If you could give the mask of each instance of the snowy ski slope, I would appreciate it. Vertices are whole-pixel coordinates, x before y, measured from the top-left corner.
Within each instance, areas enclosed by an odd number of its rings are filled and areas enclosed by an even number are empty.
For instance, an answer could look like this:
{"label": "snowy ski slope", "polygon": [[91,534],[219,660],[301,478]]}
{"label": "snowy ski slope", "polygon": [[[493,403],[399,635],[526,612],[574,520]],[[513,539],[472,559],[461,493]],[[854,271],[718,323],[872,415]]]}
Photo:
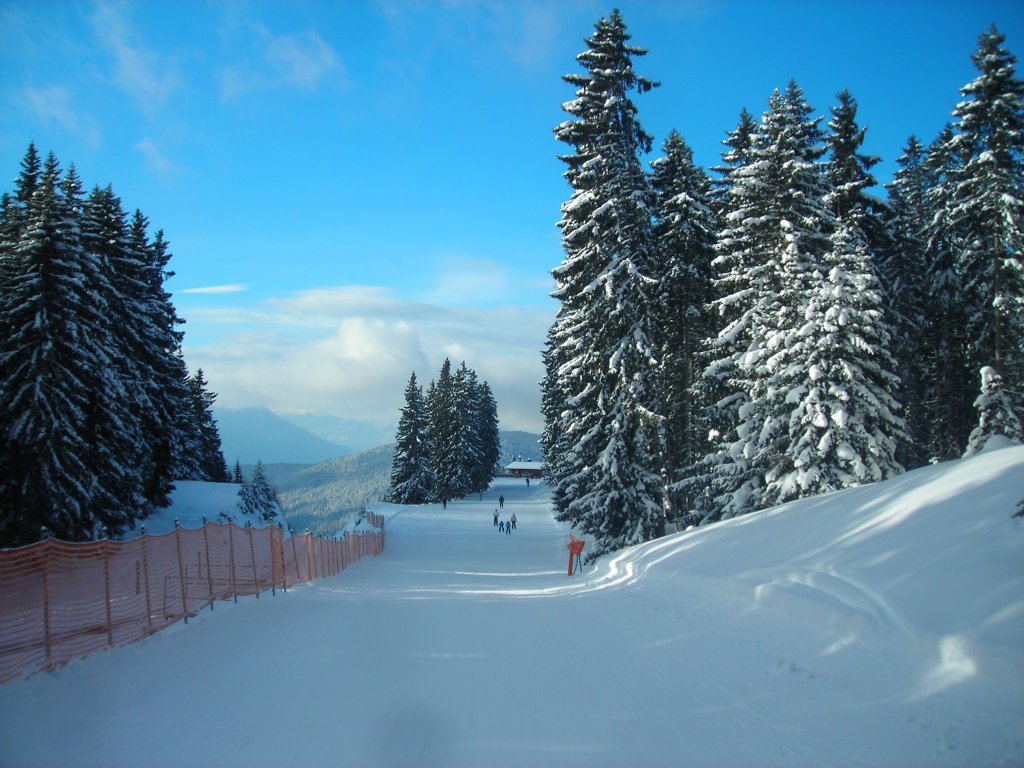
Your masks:
{"label": "snowy ski slope", "polygon": [[[1024,763],[1024,529],[1011,515],[1024,493],[1024,447],[1011,447],[906,474],[885,483],[804,501],[660,540],[608,557],[571,579],[566,574],[568,529],[552,519],[545,485],[500,480],[484,498],[418,508],[374,505],[387,519],[387,551],[331,579],[236,605],[225,604],[132,647],[115,649],[0,687],[0,765],[246,766],[808,766],[1011,765]],[[507,498],[503,518],[517,512],[518,530],[499,535],[491,523],[499,492]]]}

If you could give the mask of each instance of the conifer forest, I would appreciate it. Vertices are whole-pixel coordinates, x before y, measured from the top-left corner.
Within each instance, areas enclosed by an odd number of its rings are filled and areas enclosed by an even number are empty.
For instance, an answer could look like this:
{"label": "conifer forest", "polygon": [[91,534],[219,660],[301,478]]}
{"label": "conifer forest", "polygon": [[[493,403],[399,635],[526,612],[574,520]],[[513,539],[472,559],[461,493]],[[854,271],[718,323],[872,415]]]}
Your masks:
{"label": "conifer forest", "polygon": [[961,88],[945,129],[928,143],[908,136],[894,180],[882,192],[871,174],[878,158],[865,154],[854,94],[840,90],[826,118],[816,114],[796,82],[779,85],[759,118],[744,109],[724,142],[721,164],[708,170],[697,167],[685,138],[673,130],[647,171],[644,162],[655,141],[641,126],[636,98],[658,86],[634,68],[646,51],[633,45],[618,11],[599,21],[577,61],[581,71],[563,78],[576,94],[562,106],[569,118],[555,129],[570,190],[559,221],[565,258],[553,271],[557,309],[544,352],[542,443],[557,516],[595,539],[589,558],[661,535],[666,525],[699,525],[813,495],[885,479],[911,468],[977,451],[995,434],[1021,443],[1024,414],[1024,269],[1022,265],[1024,89],[1004,36],[994,27],[980,35],[972,60],[978,76]]}
{"label": "conifer forest", "polygon": [[397,428],[390,484],[387,500],[398,504],[421,504],[463,498],[468,494],[485,492],[494,478],[500,456],[500,446],[497,404],[488,382],[479,380],[476,373],[463,362],[453,374],[450,360],[445,359],[437,379],[431,382],[425,395],[413,372],[407,384]]}
{"label": "conifer forest", "polygon": [[148,219],[138,210],[129,216],[111,187],[94,187],[87,195],[73,165],[64,172],[52,152],[43,161],[34,145],[28,146],[13,193],[4,192],[0,214],[0,548],[28,544],[49,536],[74,542],[118,535],[156,508],[167,506],[173,480],[229,480],[211,407],[215,399],[201,368],[190,375],[181,354],[181,322],[164,287],[170,255],[162,230],[150,236]]}

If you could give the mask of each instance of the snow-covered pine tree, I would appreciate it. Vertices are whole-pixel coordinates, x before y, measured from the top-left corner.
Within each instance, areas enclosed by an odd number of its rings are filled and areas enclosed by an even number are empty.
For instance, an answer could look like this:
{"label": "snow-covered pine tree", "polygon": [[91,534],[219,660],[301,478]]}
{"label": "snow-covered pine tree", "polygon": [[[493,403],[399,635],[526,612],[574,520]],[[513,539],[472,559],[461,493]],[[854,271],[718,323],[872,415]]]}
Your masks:
{"label": "snow-covered pine tree", "polygon": [[[683,471],[705,455],[707,428],[703,422],[694,384],[699,373],[695,368],[701,344],[713,331],[706,305],[711,294],[712,268],[717,222],[710,205],[710,183],[704,171],[694,164],[692,151],[677,131],[672,130],[663,145],[664,156],[653,161],[651,181],[657,200],[655,234],[660,266],[658,301],[661,311],[661,363],[665,421],[664,432],[664,464],[669,489],[682,478]],[[669,518],[676,519],[693,508],[691,495],[670,492]]]}
{"label": "snow-covered pine tree", "polygon": [[[739,422],[739,410],[749,402],[737,366],[738,356],[728,350],[739,342],[748,297],[740,283],[750,249],[745,240],[748,233],[743,225],[743,210],[750,210],[744,200],[747,194],[734,188],[746,176],[753,161],[759,125],[744,107],[736,127],[724,141],[723,163],[712,169],[720,175],[712,181],[712,201],[718,222],[712,271],[712,282],[707,297],[708,334],[698,350],[694,365],[697,370],[693,387],[693,399],[701,408],[700,418],[706,453],[685,469],[673,490],[688,497],[691,508],[688,523],[697,524],[717,519],[721,515],[725,495],[745,486],[751,489],[757,481],[750,472],[749,464],[741,457],[732,456],[727,450],[729,433]],[[721,328],[732,328],[733,335],[717,336]],[[729,296],[735,297],[730,301],[718,301]]]}
{"label": "snow-covered pine tree", "polygon": [[252,476],[249,480],[244,480],[238,494],[239,499],[237,506],[242,513],[256,517],[265,522],[272,522],[281,516],[281,506],[276,491],[270,482],[262,461],[258,460],[254,468]]}
{"label": "snow-covered pine tree", "polygon": [[480,408],[476,427],[479,437],[481,454],[475,477],[475,487],[478,492],[483,492],[488,488],[495,476],[501,454],[501,446],[497,404],[490,386],[487,381],[481,381],[479,391]]}
{"label": "snow-covered pine tree", "polygon": [[245,478],[241,467],[240,460],[236,459],[234,469],[232,474],[231,481],[233,484],[242,485],[245,483]]}
{"label": "snow-covered pine tree", "polygon": [[451,370],[450,360],[446,358],[436,382],[432,384],[427,400],[427,409],[430,420],[429,438],[431,447],[431,464],[435,477],[434,495],[443,502],[464,497],[469,491],[471,485],[467,456],[467,446],[464,439],[465,433],[454,375]]}
{"label": "snow-covered pine tree", "polygon": [[908,440],[897,455],[901,464],[910,468],[924,465],[928,459],[927,442],[931,429],[926,416],[924,404],[928,382],[924,374],[926,349],[923,343],[926,297],[924,290],[926,250],[930,218],[928,198],[928,178],[924,168],[926,148],[911,134],[902,154],[897,160],[899,167],[887,188],[891,213],[887,225],[893,248],[881,271],[883,285],[887,286],[893,324],[892,351],[902,383],[901,393]]}
{"label": "snow-covered pine tree", "polygon": [[978,424],[970,434],[964,457],[969,457],[981,451],[992,436],[1003,436],[1016,444],[1024,443],[1024,426],[1004,388],[1002,378],[994,368],[986,366],[980,370],[981,382],[981,391],[974,403],[978,416]]}
{"label": "snow-covered pine tree", "polygon": [[423,504],[434,500],[435,477],[430,464],[431,450],[428,437],[429,429],[429,418],[421,387],[417,384],[416,375],[412,373],[405,389],[404,404],[399,417],[387,500],[399,504]]}
{"label": "snow-covered pine tree", "polygon": [[961,162],[952,145],[953,129],[948,123],[929,146],[923,165],[926,181],[929,218],[925,256],[925,290],[928,300],[924,305],[924,325],[922,333],[922,380],[921,421],[929,428],[926,441],[929,462],[960,457],[974,420],[970,410],[973,375],[968,377],[964,307],[961,276],[955,261],[955,243],[958,239],[957,224],[951,215],[954,190]]}
{"label": "snow-covered pine tree", "polygon": [[633,72],[633,59],[646,53],[633,45],[618,10],[595,24],[595,33],[586,40],[587,49],[576,57],[586,73],[565,75],[563,80],[576,88],[575,98],[562,106],[572,118],[555,128],[556,137],[572,149],[562,158],[573,194],[562,206],[561,230],[565,258],[553,272],[556,284],[553,296],[560,302],[551,339],[558,348],[557,384],[545,387],[562,398],[558,430],[567,453],[559,458],[556,494],[562,507],[558,518],[576,525],[592,538],[588,561],[613,550],[650,539],[663,530],[664,520],[659,430],[661,426],[655,299],[657,259],[651,224],[654,211],[653,193],[640,162],[640,154],[650,151],[652,139],[641,127],[629,93],[649,91],[655,84]]}
{"label": "snow-covered pine tree", "polygon": [[88,367],[81,383],[87,396],[87,404],[80,430],[89,448],[94,479],[90,516],[93,520],[95,536],[119,533],[145,513],[141,478],[138,467],[147,448],[141,439],[137,415],[145,406],[137,398],[139,376],[127,339],[132,332],[127,322],[133,307],[130,297],[123,295],[111,265],[111,254],[123,245],[124,228],[118,201],[102,212],[112,214],[110,220],[98,216],[92,200],[83,201],[81,183],[74,168],[70,165],[61,186],[65,202],[78,228],[82,252],[81,264],[89,306],[87,319],[83,318],[94,344],[103,349],[104,367]]}
{"label": "snow-covered pine tree", "polygon": [[178,328],[182,323],[162,283],[174,274],[166,268],[171,257],[162,230],[158,230],[152,240],[147,236],[148,220],[137,209],[131,218],[128,233],[129,260],[140,264],[141,290],[139,305],[143,320],[138,324],[145,334],[139,345],[139,364],[145,376],[142,384],[151,410],[141,416],[140,427],[148,450],[142,470],[146,502],[154,508],[169,504],[169,494],[179,466],[177,458],[182,450],[183,436],[178,433],[179,414],[188,409],[187,369],[180,353],[183,334]]}
{"label": "snow-covered pine tree", "polygon": [[[4,435],[0,451],[0,539],[5,547],[37,541],[45,530],[58,537],[74,540],[89,539],[94,531],[92,514],[98,498],[114,489],[98,486],[93,447],[83,425],[104,396],[117,396],[103,387],[97,393],[89,389],[110,363],[100,305],[91,294],[98,273],[81,244],[76,176],[65,184],[57,161],[51,152],[41,170],[33,177],[32,158],[27,156],[14,207],[7,210],[17,241],[4,243],[3,324],[9,332],[0,342],[0,434]],[[28,188],[34,189],[30,198],[22,202]]]}
{"label": "snow-covered pine tree", "polygon": [[880,160],[879,156],[865,154],[861,151],[867,130],[857,124],[857,102],[846,88],[837,94],[838,104],[832,107],[826,140],[828,155],[826,169],[831,189],[828,201],[834,215],[856,225],[861,230],[872,260],[871,266],[880,278],[883,273],[883,265],[893,256],[894,244],[886,222],[892,213],[887,203],[867,192],[877,184],[871,170]]}
{"label": "snow-covered pine tree", "polygon": [[453,383],[456,401],[459,412],[459,423],[461,427],[459,440],[463,446],[465,466],[467,477],[466,493],[480,493],[486,489],[490,481],[490,476],[484,477],[480,466],[484,463],[483,454],[483,437],[480,427],[482,408],[480,384],[477,374],[463,361],[453,376]]}
{"label": "snow-covered pine tree", "polygon": [[898,404],[892,394],[900,384],[889,349],[890,337],[883,310],[883,302],[863,229],[856,221],[857,213],[852,209],[839,217],[830,252],[823,257],[824,279],[817,275],[804,314],[802,326],[786,335],[786,343],[765,361],[766,370],[774,374],[771,387],[784,409],[789,409],[787,461],[767,474],[764,504],[770,505],[884,479],[902,471],[895,458],[896,447],[904,435]]}
{"label": "snow-covered pine tree", "polygon": [[746,108],[742,108],[736,128],[728,133],[726,138],[722,143],[727,149],[722,152],[722,164],[711,168],[718,176],[711,179],[711,201],[716,212],[722,213],[729,204],[729,191],[732,187],[734,171],[744,167],[750,162],[754,139],[759,129],[758,123]]}
{"label": "snow-covered pine tree", "polygon": [[1024,416],[1024,262],[1021,258],[1024,242],[1024,82],[1015,74],[1016,57],[1004,47],[1005,36],[994,27],[979,37],[979,47],[971,58],[980,75],[961,89],[965,99],[952,111],[956,122],[950,150],[961,160],[948,203],[953,230],[955,263],[961,277],[967,336],[967,369],[972,372],[991,365],[1007,384],[1009,399],[1018,417]]}
{"label": "snow-covered pine tree", "polygon": [[189,379],[190,405],[189,419],[193,444],[191,448],[198,460],[198,476],[187,478],[212,482],[229,482],[230,478],[221,448],[219,433],[212,409],[217,395],[208,390],[208,383],[201,368]]}
{"label": "snow-covered pine tree", "polygon": [[705,518],[733,517],[762,507],[766,478],[781,477],[793,467],[787,451],[790,408],[777,386],[778,370],[766,367],[765,362],[795,342],[810,295],[821,280],[823,259],[828,250],[833,217],[827,205],[829,186],[819,161],[824,152],[819,122],[794,81],[784,93],[774,92],[750,150],[747,164],[734,170],[725,208],[725,224],[716,242],[718,276],[714,303],[722,331],[708,341],[708,362],[702,377],[710,380],[709,389],[723,394],[709,405],[708,422],[717,445],[689,482],[706,487],[708,509],[702,510]]}
{"label": "snow-covered pine tree", "polygon": [[566,375],[561,370],[565,350],[557,343],[556,325],[552,325],[548,330],[543,359],[545,373],[541,383],[541,411],[544,422],[540,443],[545,465],[545,475],[551,491],[552,503],[556,516],[562,515],[567,507],[560,490],[569,470],[563,471],[563,461],[570,452],[562,431],[563,423],[562,415],[568,401],[567,391],[571,391]]}
{"label": "snow-covered pine tree", "polygon": [[143,364],[142,343],[146,337],[144,307],[141,288],[143,264],[135,255],[130,245],[126,219],[120,200],[109,186],[103,189],[94,188],[85,202],[82,219],[82,243],[102,274],[103,295],[98,289],[94,294],[104,305],[104,318],[111,345],[111,365],[104,373],[116,393],[94,417],[93,442],[99,474],[108,472],[108,467],[122,467],[124,476],[117,483],[124,486],[118,506],[136,510],[138,515],[145,513],[147,468],[152,451],[148,436],[142,426],[154,411],[146,387],[151,377]]}

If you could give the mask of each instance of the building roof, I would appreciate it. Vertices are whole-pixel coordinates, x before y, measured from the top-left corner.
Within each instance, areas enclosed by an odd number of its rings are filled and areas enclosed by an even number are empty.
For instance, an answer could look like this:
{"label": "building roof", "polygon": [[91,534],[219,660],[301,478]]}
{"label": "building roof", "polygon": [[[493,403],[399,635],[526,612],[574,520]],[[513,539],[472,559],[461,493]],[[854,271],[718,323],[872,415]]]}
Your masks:
{"label": "building roof", "polygon": [[541,470],[545,467],[544,462],[540,461],[514,461],[506,466],[506,470]]}

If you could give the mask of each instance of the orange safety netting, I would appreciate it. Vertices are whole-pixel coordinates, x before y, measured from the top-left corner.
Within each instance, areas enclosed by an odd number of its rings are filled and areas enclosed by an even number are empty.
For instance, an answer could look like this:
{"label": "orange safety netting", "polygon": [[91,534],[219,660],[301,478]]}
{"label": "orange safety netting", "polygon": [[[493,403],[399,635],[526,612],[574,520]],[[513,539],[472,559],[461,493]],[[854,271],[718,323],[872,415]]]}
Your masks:
{"label": "orange safety netting", "polygon": [[[232,524],[209,523],[199,529],[174,531],[124,542],[107,541],[72,543],[50,540],[17,549],[0,550],[0,684],[30,669],[50,670],[73,658],[108,647],[137,641],[220,600],[254,594],[334,575],[363,557],[383,552],[384,532],[353,534],[341,540],[319,538],[307,533],[286,538],[279,527],[242,528]],[[382,529],[383,518],[367,511],[368,522]]]}

